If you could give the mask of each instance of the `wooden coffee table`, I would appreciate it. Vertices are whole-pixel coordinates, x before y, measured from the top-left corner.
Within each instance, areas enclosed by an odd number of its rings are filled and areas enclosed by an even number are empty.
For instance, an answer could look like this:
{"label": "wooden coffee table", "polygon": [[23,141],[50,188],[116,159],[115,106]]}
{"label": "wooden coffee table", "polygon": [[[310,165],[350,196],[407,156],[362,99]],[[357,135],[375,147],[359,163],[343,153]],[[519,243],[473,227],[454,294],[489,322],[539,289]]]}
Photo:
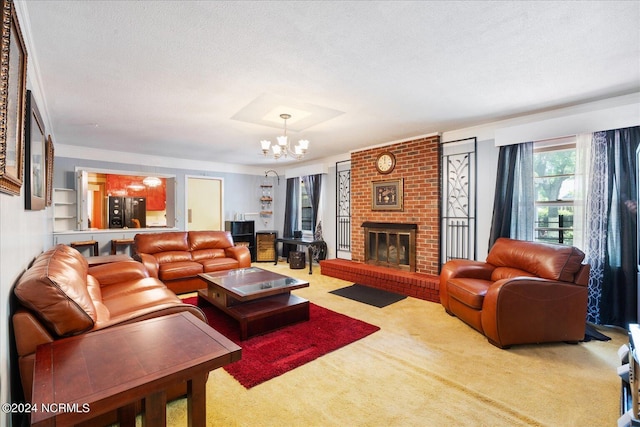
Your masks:
{"label": "wooden coffee table", "polygon": [[305,281],[275,273],[255,267],[198,274],[207,283],[208,288],[198,290],[198,297],[210,303],[235,319],[240,323],[240,334],[242,340],[295,323],[309,320],[309,304],[307,300],[291,294],[292,290],[308,287],[309,283]]}
{"label": "wooden coffee table", "polygon": [[182,312],[63,339],[39,346],[36,352],[33,385],[32,402],[39,410],[31,414],[31,426],[64,426],[77,424],[118,408],[120,426],[135,426],[135,402],[144,399],[143,426],[166,426],[166,389],[174,384],[187,382],[188,426],[206,427],[206,382],[209,371],[241,359],[241,348],[190,313]]}

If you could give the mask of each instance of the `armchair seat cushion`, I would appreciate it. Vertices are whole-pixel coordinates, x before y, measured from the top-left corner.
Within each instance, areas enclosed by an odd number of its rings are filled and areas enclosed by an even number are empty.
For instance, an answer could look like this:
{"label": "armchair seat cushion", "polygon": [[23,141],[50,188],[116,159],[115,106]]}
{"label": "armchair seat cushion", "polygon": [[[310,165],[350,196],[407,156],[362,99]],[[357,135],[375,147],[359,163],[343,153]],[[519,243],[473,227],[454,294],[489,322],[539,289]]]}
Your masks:
{"label": "armchair seat cushion", "polygon": [[204,271],[202,264],[192,261],[180,261],[176,262],[172,262],[160,264],[159,269],[159,278],[163,281],[186,277],[191,277],[196,276]]}
{"label": "armchair seat cushion", "polygon": [[468,278],[470,279],[452,279],[447,282],[448,288],[449,296],[470,307],[477,310],[481,310],[486,293],[492,283],[493,282],[487,280]]}

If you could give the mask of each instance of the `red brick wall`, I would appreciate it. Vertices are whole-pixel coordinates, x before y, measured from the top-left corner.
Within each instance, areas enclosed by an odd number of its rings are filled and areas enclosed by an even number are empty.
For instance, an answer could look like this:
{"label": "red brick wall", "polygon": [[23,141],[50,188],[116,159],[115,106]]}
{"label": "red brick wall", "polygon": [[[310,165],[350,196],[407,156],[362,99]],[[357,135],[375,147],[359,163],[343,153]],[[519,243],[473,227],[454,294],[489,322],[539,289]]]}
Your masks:
{"label": "red brick wall", "polygon": [[[351,254],[354,261],[364,262],[364,233],[361,226],[364,221],[385,222],[414,223],[418,225],[416,237],[416,272],[438,275],[439,269],[439,243],[440,229],[439,222],[440,196],[439,149],[440,137],[435,135],[427,137],[377,148],[351,153],[351,211],[352,219]],[[372,211],[371,206],[371,181],[404,178],[404,211]],[[383,151],[390,151],[396,156],[396,166],[393,172],[385,175],[379,174],[375,167],[376,156]]]}

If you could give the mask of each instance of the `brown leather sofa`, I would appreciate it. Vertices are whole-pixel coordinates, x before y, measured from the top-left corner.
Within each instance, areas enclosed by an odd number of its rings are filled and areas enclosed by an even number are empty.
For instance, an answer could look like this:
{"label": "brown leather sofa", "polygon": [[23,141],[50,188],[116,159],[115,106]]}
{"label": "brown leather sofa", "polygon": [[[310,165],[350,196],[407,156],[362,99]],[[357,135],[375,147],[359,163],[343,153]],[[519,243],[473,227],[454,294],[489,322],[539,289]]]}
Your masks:
{"label": "brown leather sofa", "polygon": [[446,263],[440,274],[440,298],[446,312],[457,317],[486,336],[491,343],[501,348],[507,348],[515,344],[554,342],[567,342],[576,343],[584,339],[588,293],[587,289],[590,266],[582,263],[585,255],[579,249],[569,246],[556,245],[500,238],[491,249],[485,262],[466,260],[453,260]]}
{"label": "brown leather sofa", "polygon": [[179,232],[144,233],[138,234],[134,237],[134,258],[144,264],[152,277],[157,277],[170,289],[178,294],[195,291],[207,286],[198,276],[199,273],[203,273],[247,267],[251,267],[251,255],[248,248],[243,246],[235,246],[230,232],[224,231],[185,231]]}
{"label": "brown leather sofa", "polygon": [[[12,318],[21,381],[26,401],[30,402],[36,346],[66,337],[81,334],[179,312],[186,311],[207,323],[204,313],[197,307],[184,303],[158,279],[150,277],[142,264],[132,261],[110,263],[89,268],[86,260],[77,250],[65,245],[57,245],[38,256],[27,271],[19,279],[13,290],[18,303]],[[166,392],[169,399],[183,395],[187,388],[182,385]]]}

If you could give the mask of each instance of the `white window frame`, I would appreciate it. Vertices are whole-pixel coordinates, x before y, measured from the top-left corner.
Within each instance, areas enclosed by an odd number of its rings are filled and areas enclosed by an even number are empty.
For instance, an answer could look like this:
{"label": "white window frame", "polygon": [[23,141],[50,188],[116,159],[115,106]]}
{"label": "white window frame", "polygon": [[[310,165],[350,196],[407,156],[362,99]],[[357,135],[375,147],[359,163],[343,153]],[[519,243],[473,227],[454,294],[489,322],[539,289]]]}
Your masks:
{"label": "white window frame", "polygon": [[[565,244],[571,244],[565,242],[562,236],[564,232],[573,232],[575,227],[560,226],[560,224],[556,227],[539,227],[537,224],[537,216],[538,208],[542,206],[550,207],[557,206],[572,206],[575,218],[575,198],[573,199],[567,199],[552,201],[543,201],[533,200],[535,212],[534,231],[534,241],[549,242],[547,239],[538,239],[539,231],[547,231],[558,232],[558,240],[552,243]],[[556,151],[568,149],[576,150],[576,136],[543,141],[538,141],[534,142],[534,157],[536,153]],[[547,175],[544,177],[572,176],[567,174],[562,175]],[[574,178],[576,169],[574,164]]]}

